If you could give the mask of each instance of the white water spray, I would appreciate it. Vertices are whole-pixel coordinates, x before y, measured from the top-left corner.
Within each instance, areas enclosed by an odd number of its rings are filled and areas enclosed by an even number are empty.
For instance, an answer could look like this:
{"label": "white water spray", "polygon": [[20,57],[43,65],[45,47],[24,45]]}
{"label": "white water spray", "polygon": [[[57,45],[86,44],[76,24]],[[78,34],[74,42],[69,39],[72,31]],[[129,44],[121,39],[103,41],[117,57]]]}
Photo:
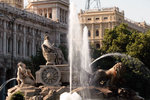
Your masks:
{"label": "white water spray", "polygon": [[79,94],[78,94],[75,92],[71,94],[72,93],[68,93],[66,92],[60,95],[60,100],[82,100],[82,99]]}
{"label": "white water spray", "polygon": [[3,83],[0,87],[0,93],[4,87],[11,81],[18,79],[16,78],[12,78]]}
{"label": "white water spray", "polygon": [[78,66],[80,66],[80,64],[81,52],[80,52],[82,40],[81,33],[80,25],[77,13],[76,10],[77,12],[76,8],[73,3],[70,4],[70,8],[69,23],[69,31],[68,35],[69,51],[69,57],[70,73],[70,91],[72,91],[72,85],[73,87],[72,80],[72,74],[73,74],[72,70],[78,70]]}
{"label": "white water spray", "polygon": [[90,62],[89,50],[88,37],[88,31],[87,27],[84,28],[84,32],[82,36],[80,23],[78,17],[75,6],[71,3],[70,8],[69,25],[68,41],[69,47],[69,57],[70,73],[70,93],[66,93],[61,94],[60,99],[61,100],[82,100],[82,99],[79,94],[75,93],[77,92],[71,94],[72,88],[74,84],[72,82],[73,78],[73,74],[77,76],[78,79],[80,79],[80,86],[85,87],[83,86],[87,86],[87,84],[82,84],[85,83],[89,83],[84,81],[88,81],[88,76],[81,72],[90,73],[91,73],[91,70],[89,66]]}
{"label": "white water spray", "polygon": [[81,52],[82,53],[81,60],[81,66],[86,72],[91,73],[91,67],[89,66],[91,62],[90,52],[89,47],[88,34],[88,28],[85,26],[83,30],[83,42]]}
{"label": "white water spray", "polygon": [[82,42],[81,55],[81,63],[80,78],[80,83],[82,87],[83,87],[87,86],[85,87],[89,86],[89,78],[87,74],[88,73],[92,73],[91,68],[90,66],[89,66],[91,62],[90,53],[89,47],[88,34],[88,30],[86,26],[85,26],[83,30],[83,38]]}
{"label": "white water spray", "polygon": [[131,56],[125,54],[117,53],[107,53],[109,54],[105,54],[94,60],[90,65],[92,65],[93,64],[99,60],[108,56],[117,56],[128,57],[129,60],[131,57]]}
{"label": "white water spray", "polygon": [[70,73],[70,93],[68,93],[66,92],[60,95],[60,100],[82,100],[82,99],[79,94],[75,93],[71,94],[73,84],[72,83],[72,78],[73,72],[71,71],[76,70],[78,69],[77,66],[80,66],[80,61],[79,63],[81,54],[79,51],[81,48],[81,40],[82,42],[81,33],[80,24],[78,18],[78,17],[75,6],[73,6],[75,5],[71,3],[70,6],[69,24],[68,42],[69,48],[69,57]]}

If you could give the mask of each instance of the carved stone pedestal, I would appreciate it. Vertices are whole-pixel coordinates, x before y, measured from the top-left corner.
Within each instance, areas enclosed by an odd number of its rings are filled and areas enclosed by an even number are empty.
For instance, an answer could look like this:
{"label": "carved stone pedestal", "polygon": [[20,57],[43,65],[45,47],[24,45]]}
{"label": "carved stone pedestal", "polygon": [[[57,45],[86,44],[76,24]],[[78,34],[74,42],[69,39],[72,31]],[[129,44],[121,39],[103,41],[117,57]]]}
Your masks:
{"label": "carved stone pedestal", "polygon": [[54,86],[59,85],[61,77],[61,75],[60,71],[56,66],[52,65],[41,65],[40,68],[40,70],[36,72],[36,83],[42,83],[43,85],[50,86]]}

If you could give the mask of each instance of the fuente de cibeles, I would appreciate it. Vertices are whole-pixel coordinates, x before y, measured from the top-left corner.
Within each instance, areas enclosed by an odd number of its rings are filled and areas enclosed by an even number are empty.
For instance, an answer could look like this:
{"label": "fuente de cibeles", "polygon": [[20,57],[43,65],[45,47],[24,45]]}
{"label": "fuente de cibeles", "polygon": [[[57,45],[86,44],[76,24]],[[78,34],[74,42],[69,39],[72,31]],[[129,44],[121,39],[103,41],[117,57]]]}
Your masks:
{"label": "fuente de cibeles", "polygon": [[[118,53],[114,53],[106,54],[92,61],[90,57],[90,52],[88,38],[88,30],[85,24],[83,31],[81,29],[78,17],[75,6],[71,3],[70,8],[69,24],[68,41],[68,51],[69,57],[68,55],[69,62],[65,61],[62,51],[49,41],[49,37],[45,35],[45,37],[42,45],[41,45],[43,56],[46,60],[46,64],[38,66],[41,69],[36,72],[36,77],[32,76],[30,69],[27,69],[27,67],[23,62],[18,62],[18,66],[17,79],[18,85],[13,87],[8,90],[8,95],[6,100],[10,100],[11,96],[15,93],[19,91],[24,95],[25,100],[145,100],[140,96],[139,96],[137,92],[129,88],[118,87],[118,83],[122,81],[124,72],[126,74],[126,65],[122,62],[116,62],[110,69],[106,70],[102,69],[98,69],[94,70],[94,63],[103,58],[109,56],[119,56],[124,57],[125,55]],[[69,83],[68,85],[64,85],[63,83]],[[126,56],[130,59],[132,57]]]}

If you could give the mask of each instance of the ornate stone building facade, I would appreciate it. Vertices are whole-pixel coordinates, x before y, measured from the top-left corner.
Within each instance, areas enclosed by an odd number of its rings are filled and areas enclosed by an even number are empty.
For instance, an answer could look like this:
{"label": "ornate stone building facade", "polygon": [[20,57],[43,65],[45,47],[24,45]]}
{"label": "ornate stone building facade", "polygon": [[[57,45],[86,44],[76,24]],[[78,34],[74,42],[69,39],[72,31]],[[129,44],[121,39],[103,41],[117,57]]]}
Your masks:
{"label": "ornate stone building facade", "polygon": [[24,8],[24,0],[0,0],[1,3],[6,3],[12,6],[17,8],[22,9]]}
{"label": "ornate stone building facade", "polygon": [[80,24],[81,22],[82,27],[87,26],[89,30],[88,34],[89,36],[90,43],[96,47],[96,48],[100,48],[102,46],[102,42],[104,35],[105,28],[106,29],[112,29],[116,26],[122,24],[120,23],[124,23],[128,24],[128,29],[133,30],[135,30],[139,32],[146,32],[149,28],[150,30],[150,25],[148,25],[144,22],[135,22],[130,20],[126,18],[125,19],[124,12],[125,11],[120,11],[119,8],[115,7],[111,8],[104,8],[100,10],[91,10],[83,11],[81,10],[79,14]]}
{"label": "ornate stone building facade", "polygon": [[69,0],[29,0],[29,4],[27,5],[26,10],[34,13],[45,17],[48,18],[53,19],[51,20],[57,21],[61,23],[67,24],[68,16],[68,10]]}
{"label": "ornate stone building facade", "polygon": [[66,43],[66,37],[68,36],[66,36],[68,24],[68,20],[69,4],[69,0],[28,0],[28,5],[26,6],[26,10],[35,14],[39,15],[57,22],[58,24],[59,22],[59,31],[58,28],[56,29],[55,30],[57,34],[57,38],[56,38],[58,42],[57,44],[62,43]]}
{"label": "ornate stone building facade", "polygon": [[[62,44],[66,43],[66,37],[68,28],[67,27],[67,15],[62,17],[65,17],[62,22],[54,20],[58,18],[46,18],[43,16],[25,10],[21,10],[20,7],[13,7],[13,5],[11,5],[11,6],[6,3],[0,3],[0,85],[7,80],[13,77],[16,77],[16,64],[20,61],[24,60],[25,59],[30,59],[30,56],[35,55],[37,50],[41,47],[41,43],[43,42],[43,38],[45,34],[49,35],[51,43],[53,43],[57,46],[59,46],[62,42]],[[0,96],[1,100],[4,100],[5,96],[5,91],[9,88],[12,83],[10,85],[8,84],[6,88],[5,88],[1,91]],[[51,16],[58,16],[57,13],[52,13],[53,15]],[[66,6],[66,11],[69,12],[67,11],[69,4],[68,2],[68,5],[64,5]],[[59,14],[60,16],[60,11]]]}

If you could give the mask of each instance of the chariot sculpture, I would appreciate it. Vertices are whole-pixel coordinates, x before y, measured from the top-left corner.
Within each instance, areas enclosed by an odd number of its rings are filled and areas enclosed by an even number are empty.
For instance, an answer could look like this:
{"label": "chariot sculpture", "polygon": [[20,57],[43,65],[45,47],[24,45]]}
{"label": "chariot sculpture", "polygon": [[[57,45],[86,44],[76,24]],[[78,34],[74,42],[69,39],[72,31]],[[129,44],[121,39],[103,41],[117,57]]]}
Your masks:
{"label": "chariot sculpture", "polygon": [[43,44],[41,45],[42,49],[42,52],[44,57],[46,61],[46,65],[42,65],[39,67],[41,67],[39,71],[36,72],[36,82],[38,83],[42,83],[42,84],[50,86],[51,85],[58,85],[60,82],[61,77],[61,73],[59,69],[55,66],[62,64],[66,63],[65,62],[64,57],[62,52],[59,48],[55,47],[54,48],[54,44],[51,44],[48,36],[45,36]]}

